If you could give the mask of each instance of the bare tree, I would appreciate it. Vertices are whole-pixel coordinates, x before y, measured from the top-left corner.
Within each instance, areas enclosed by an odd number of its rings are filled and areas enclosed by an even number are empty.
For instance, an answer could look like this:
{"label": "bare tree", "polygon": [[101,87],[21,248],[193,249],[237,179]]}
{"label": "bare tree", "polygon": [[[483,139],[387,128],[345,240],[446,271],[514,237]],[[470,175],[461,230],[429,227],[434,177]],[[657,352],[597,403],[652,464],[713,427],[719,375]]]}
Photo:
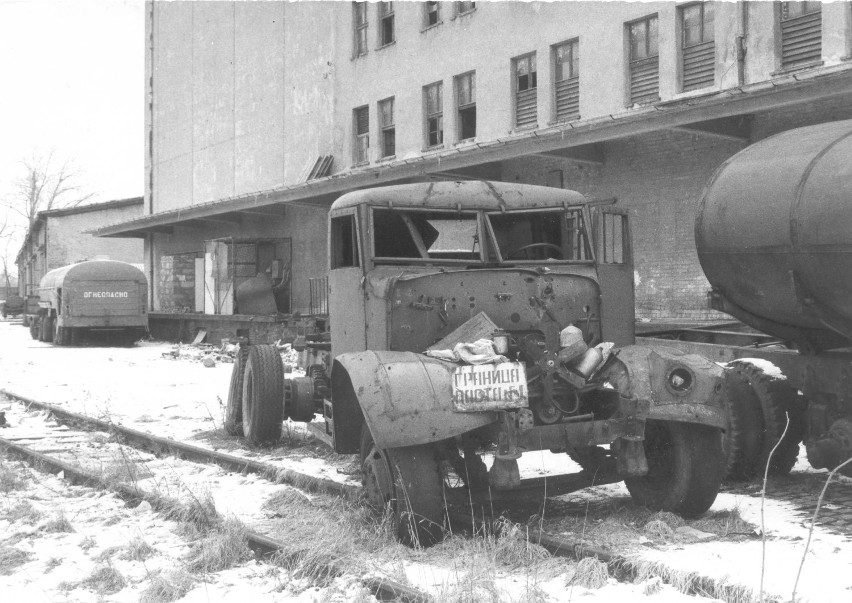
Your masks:
{"label": "bare tree", "polygon": [[45,157],[36,156],[23,162],[26,174],[17,182],[11,197],[2,201],[0,205],[18,214],[26,220],[28,227],[32,226],[39,211],[77,206],[91,198],[94,193],[84,193],[77,183],[78,175],[69,161],[65,161],[56,169],[53,165],[53,157],[52,153]]}

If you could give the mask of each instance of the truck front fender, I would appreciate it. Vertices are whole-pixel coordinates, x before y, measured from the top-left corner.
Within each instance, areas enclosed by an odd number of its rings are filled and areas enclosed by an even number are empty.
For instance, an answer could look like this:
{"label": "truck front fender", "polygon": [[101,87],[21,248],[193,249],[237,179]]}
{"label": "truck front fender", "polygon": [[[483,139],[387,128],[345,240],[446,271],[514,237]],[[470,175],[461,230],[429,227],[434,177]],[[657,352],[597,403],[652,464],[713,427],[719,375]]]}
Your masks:
{"label": "truck front fender", "polygon": [[619,349],[617,358],[604,372],[602,377],[623,395],[650,401],[649,419],[694,423],[721,428],[726,427],[726,414],[724,402],[723,369],[715,363],[695,354],[686,354],[673,348],[630,345]]}
{"label": "truck front fender", "polygon": [[410,352],[380,351],[341,354],[335,358],[331,373],[332,402],[336,452],[354,452],[352,445],[357,440],[360,429],[358,407],[369,428],[375,442],[380,448],[391,448],[431,443],[457,436],[497,421],[497,414],[493,412],[462,413],[454,411],[451,396],[452,374],[454,364]]}

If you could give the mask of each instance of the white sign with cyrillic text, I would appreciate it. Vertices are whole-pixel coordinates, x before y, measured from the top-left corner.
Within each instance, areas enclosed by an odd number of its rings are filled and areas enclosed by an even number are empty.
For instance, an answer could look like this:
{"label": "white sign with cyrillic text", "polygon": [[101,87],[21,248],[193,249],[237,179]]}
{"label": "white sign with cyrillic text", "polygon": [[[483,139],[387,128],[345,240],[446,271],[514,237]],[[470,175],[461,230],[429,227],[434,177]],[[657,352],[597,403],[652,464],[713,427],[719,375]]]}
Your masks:
{"label": "white sign with cyrillic text", "polygon": [[473,412],[528,407],[528,392],[524,363],[510,362],[506,363],[461,366],[454,369],[453,374],[452,394],[454,409],[461,412]]}

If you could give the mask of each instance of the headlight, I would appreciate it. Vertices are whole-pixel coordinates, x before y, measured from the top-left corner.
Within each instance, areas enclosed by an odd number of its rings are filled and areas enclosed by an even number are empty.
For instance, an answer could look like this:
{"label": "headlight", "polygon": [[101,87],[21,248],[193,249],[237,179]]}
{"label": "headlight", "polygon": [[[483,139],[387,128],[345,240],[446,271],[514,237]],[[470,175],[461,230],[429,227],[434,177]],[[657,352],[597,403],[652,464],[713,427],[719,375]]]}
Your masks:
{"label": "headlight", "polygon": [[695,381],[695,377],[691,370],[685,367],[678,367],[670,370],[666,377],[666,386],[672,393],[681,395],[687,393],[693,388]]}

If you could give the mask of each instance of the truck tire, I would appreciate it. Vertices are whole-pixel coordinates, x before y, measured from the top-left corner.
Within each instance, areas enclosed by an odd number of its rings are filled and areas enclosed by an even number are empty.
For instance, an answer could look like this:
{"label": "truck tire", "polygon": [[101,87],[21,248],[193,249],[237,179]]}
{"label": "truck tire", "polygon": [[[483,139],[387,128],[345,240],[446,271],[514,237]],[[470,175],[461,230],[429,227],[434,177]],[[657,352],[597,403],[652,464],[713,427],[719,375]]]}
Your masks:
{"label": "truck tire", "polygon": [[789,412],[790,423],[786,433],[772,456],[769,466],[769,474],[774,476],[787,475],[795,464],[799,453],[799,444],[803,439],[805,431],[805,416],[804,405],[800,403],[797,392],[789,384],[785,376],[781,374],[769,374],[761,367],[747,360],[737,360],[729,363],[729,367],[743,376],[748,382],[762,410],[763,441],[757,464],[757,475],[763,475],[770,454],[784,432]]}
{"label": "truck tire", "polygon": [[67,337],[66,328],[58,326],[58,320],[54,318],[53,340],[54,344],[59,346],[63,346],[67,344]]}
{"label": "truck tire", "polygon": [[391,512],[396,536],[403,543],[412,547],[427,547],[443,540],[445,510],[442,489],[442,476],[436,447],[432,445],[423,445],[383,450],[376,446],[365,423],[362,429],[362,483],[367,501],[378,513]]}
{"label": "truck tire", "polygon": [[43,320],[44,327],[43,330],[43,341],[49,343],[53,341],[54,327],[56,319],[53,317],[45,317]]}
{"label": "truck tire", "polygon": [[764,440],[764,430],[761,404],[750,383],[748,377],[735,367],[728,367],[725,373],[725,403],[727,419],[726,428],[722,435],[722,448],[725,461],[725,479],[730,481],[747,480],[756,476],[761,469],[760,463]]}
{"label": "truck tire", "polygon": [[250,347],[243,379],[242,404],[243,432],[248,443],[255,446],[267,442],[275,442],[281,438],[283,417],[283,365],[277,348],[272,345],[256,345]]}
{"label": "truck tire", "polygon": [[244,377],[247,359],[249,351],[248,346],[240,345],[236,355],[230,381],[227,403],[225,411],[224,428],[228,435],[237,436],[243,436],[242,413],[242,396]]}
{"label": "truck tire", "polygon": [[719,430],[712,427],[696,424],[649,420],[646,424],[644,446],[650,472],[645,476],[626,478],[625,483],[633,499],[640,504],[654,511],[665,510],[687,517],[696,517],[707,511],[715,500],[723,477],[724,467]]}
{"label": "truck tire", "polygon": [[35,318],[31,318],[29,322],[29,330],[32,340],[40,340],[40,325],[39,321]]}

